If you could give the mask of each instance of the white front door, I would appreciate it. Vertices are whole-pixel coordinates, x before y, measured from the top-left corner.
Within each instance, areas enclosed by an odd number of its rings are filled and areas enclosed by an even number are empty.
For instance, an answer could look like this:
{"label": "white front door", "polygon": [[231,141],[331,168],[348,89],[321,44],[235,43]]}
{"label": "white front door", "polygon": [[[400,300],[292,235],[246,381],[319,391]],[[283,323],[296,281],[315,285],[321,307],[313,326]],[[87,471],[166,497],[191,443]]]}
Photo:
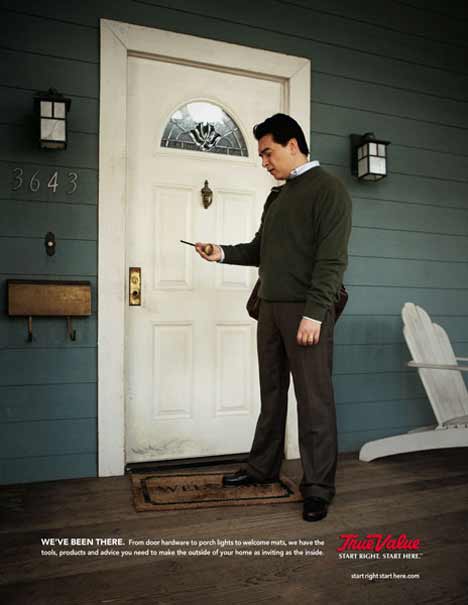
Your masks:
{"label": "white front door", "polygon": [[[247,316],[245,304],[257,276],[257,268],[238,267],[203,261],[190,246],[182,244],[179,240],[231,243],[249,242],[257,229],[265,199],[274,182],[261,166],[251,126],[282,109],[283,88],[281,82],[184,64],[165,62],[139,56],[128,56],[126,269],[140,266],[142,278],[142,306],[126,306],[126,425],[125,442],[127,462],[172,459],[249,452],[259,412],[258,370],[256,348],[256,323]],[[239,129],[215,143],[224,111]],[[201,191],[206,180],[213,193],[213,201],[207,209],[203,206]],[[242,134],[248,155],[232,155],[236,146],[242,147]],[[193,122],[193,134],[186,136],[188,116]],[[209,149],[212,144],[217,152],[196,150],[200,144]],[[167,147],[167,134],[180,148]],[[221,153],[229,145],[229,155]]]}

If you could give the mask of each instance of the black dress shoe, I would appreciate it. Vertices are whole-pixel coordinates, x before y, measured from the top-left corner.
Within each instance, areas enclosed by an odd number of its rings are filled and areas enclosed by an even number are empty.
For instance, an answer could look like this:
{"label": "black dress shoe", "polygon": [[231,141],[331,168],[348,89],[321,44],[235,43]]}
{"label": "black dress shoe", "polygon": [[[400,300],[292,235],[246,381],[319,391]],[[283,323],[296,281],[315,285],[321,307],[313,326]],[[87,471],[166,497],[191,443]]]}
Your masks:
{"label": "black dress shoe", "polygon": [[318,521],[326,517],[328,509],[328,502],[320,497],[307,497],[304,499],[303,512],[303,519],[306,521],[313,522]]}
{"label": "black dress shoe", "polygon": [[223,476],[223,486],[232,487],[243,485],[250,485],[257,484],[270,483],[275,480],[261,481],[253,477],[246,472],[240,469],[233,474],[228,474]]}

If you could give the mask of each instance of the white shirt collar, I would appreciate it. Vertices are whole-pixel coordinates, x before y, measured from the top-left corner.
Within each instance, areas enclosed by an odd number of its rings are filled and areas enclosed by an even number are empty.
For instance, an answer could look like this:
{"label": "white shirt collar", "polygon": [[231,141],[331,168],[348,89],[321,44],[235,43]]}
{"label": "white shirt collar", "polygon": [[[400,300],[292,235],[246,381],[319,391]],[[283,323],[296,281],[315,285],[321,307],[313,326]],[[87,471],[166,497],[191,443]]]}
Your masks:
{"label": "white shirt collar", "polygon": [[319,161],[315,160],[316,161],[310,161],[303,164],[299,166],[292,170],[287,178],[288,179],[292,179],[309,170],[315,167],[320,166]]}

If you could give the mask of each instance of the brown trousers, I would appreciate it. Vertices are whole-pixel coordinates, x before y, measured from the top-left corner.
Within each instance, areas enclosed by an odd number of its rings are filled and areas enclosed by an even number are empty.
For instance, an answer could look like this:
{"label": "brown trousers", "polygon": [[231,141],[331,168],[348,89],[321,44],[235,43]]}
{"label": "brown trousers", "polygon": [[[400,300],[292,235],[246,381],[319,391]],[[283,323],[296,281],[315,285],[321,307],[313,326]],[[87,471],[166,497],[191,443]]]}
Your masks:
{"label": "brown trousers", "polygon": [[318,496],[330,503],[335,493],[335,478],[337,458],[337,438],[336,415],[332,377],[333,351],[333,337],[335,317],[334,305],[329,309],[322,323],[319,344],[303,346],[297,343],[296,336],[304,309],[304,303],[282,302],[272,302],[261,300],[257,331],[257,343],[260,379],[261,407],[253,442],[245,470],[260,481],[278,477],[283,459],[288,393],[291,371],[298,408],[299,444],[303,473],[300,489],[303,497]]}

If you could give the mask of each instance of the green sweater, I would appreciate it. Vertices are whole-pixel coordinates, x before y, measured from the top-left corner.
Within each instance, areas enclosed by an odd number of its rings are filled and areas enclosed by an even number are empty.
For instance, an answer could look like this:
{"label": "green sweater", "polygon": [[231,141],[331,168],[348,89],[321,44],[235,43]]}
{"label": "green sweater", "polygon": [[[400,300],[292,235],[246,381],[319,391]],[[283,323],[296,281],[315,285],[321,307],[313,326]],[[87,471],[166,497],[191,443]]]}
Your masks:
{"label": "green sweater", "polygon": [[225,257],[223,262],[235,265],[258,266],[261,282],[259,297],[268,301],[305,302],[303,315],[322,321],[329,307],[337,300],[344,272],[348,262],[347,246],[351,230],[351,200],[342,182],[319,167],[315,167],[288,181],[282,186],[273,188],[265,203],[259,228],[251,242],[234,245],[222,245]]}

